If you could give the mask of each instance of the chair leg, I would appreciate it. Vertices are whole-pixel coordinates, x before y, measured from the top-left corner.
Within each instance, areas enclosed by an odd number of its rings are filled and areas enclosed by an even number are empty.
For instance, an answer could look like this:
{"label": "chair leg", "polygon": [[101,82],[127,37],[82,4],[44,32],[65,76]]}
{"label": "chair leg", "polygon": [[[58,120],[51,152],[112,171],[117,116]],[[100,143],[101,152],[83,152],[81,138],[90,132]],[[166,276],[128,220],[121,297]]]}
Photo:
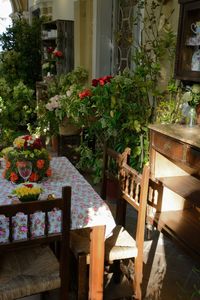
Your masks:
{"label": "chair leg", "polygon": [[88,272],[87,263],[87,255],[85,254],[79,254],[78,259],[78,272],[77,289],[77,300],[87,300],[88,298],[88,287],[89,283],[88,281],[88,277],[87,270]]}
{"label": "chair leg", "polygon": [[143,273],[143,262],[141,258],[135,258],[135,267],[134,282],[135,298],[136,299],[141,300],[142,298],[142,292],[141,288]]}
{"label": "chair leg", "polygon": [[114,283],[119,284],[121,281],[122,276],[122,272],[120,266],[120,260],[117,260],[113,262],[113,267],[112,265],[113,269],[113,278],[112,276]]}

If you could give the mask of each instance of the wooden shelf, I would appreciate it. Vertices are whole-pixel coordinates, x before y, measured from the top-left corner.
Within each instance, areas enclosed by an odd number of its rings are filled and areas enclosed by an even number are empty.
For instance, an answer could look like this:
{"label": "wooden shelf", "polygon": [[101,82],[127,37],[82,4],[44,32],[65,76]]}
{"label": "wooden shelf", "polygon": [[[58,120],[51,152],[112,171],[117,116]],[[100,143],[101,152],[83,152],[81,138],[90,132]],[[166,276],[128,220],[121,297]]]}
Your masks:
{"label": "wooden shelf", "polygon": [[162,177],[156,178],[163,183],[163,185],[187,200],[191,201],[191,203],[198,207],[200,207],[200,181],[196,178],[192,176],[188,175],[186,176],[178,176],[166,177]]}
{"label": "wooden shelf", "polygon": [[186,248],[189,252],[193,253],[198,257],[200,257],[200,246],[199,248],[200,242],[200,213],[195,209],[186,209],[179,211],[169,211],[161,212],[156,214],[155,221],[158,225],[158,229],[166,231],[169,234]]}

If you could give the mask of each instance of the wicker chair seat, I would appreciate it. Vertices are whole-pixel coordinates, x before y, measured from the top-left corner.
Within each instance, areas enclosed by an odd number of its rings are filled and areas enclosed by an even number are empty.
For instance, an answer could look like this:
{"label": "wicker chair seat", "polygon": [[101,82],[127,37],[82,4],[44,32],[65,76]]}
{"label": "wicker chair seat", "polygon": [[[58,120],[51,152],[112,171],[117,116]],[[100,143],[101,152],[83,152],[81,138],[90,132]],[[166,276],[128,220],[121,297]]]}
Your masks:
{"label": "wicker chair seat", "polygon": [[[113,229],[112,236],[109,237],[105,242],[105,257],[106,261],[111,261],[115,260],[132,258],[137,256],[137,249],[135,240],[133,238],[123,226],[118,225]],[[70,236],[71,248],[73,252],[77,257],[82,253],[87,254],[87,264],[89,264],[89,230],[76,230],[71,232]]]}
{"label": "wicker chair seat", "polygon": [[60,287],[59,264],[55,256],[52,252],[49,247],[37,247],[20,250],[13,252],[9,252],[1,254],[0,257],[1,264],[0,265],[0,300],[10,300],[15,299],[49,290],[55,289]]}
{"label": "wicker chair seat", "polygon": [[112,235],[106,240],[105,245],[105,260],[108,261],[112,261],[116,260],[132,258],[137,256],[137,254],[138,250],[136,246],[136,242],[134,239],[123,226],[119,225],[117,225],[113,230]]}

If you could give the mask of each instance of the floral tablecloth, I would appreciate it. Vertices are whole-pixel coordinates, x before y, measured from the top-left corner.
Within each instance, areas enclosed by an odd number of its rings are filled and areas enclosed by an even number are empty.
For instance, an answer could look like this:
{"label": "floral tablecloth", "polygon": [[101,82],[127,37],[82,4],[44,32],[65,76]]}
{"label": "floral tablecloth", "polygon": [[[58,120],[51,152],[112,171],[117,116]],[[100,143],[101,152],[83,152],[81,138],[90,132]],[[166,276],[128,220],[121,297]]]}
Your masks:
{"label": "floral tablecloth", "polygon": [[[46,199],[49,194],[53,194],[57,197],[61,197],[62,191],[62,187],[68,185],[72,187],[72,203],[71,214],[72,222],[71,229],[76,229],[96,226],[99,225],[106,225],[106,237],[108,237],[115,225],[115,222],[111,213],[107,205],[94,190],[92,187],[68,160],[66,157],[55,157],[51,159],[52,176],[40,183],[44,191],[39,198]],[[3,169],[0,169],[0,205],[12,203],[13,199],[11,196],[12,191],[16,186],[9,181],[2,178]],[[25,215],[21,213],[18,213],[13,220],[15,230],[14,231],[14,239],[22,239],[26,238],[27,230],[27,219]],[[44,234],[44,213],[38,212],[32,215],[32,236],[39,236]],[[60,231],[60,224],[61,216],[60,211],[56,210],[49,212],[50,232],[56,232]],[[8,221],[5,216],[0,215],[0,243],[7,241],[8,237]]]}

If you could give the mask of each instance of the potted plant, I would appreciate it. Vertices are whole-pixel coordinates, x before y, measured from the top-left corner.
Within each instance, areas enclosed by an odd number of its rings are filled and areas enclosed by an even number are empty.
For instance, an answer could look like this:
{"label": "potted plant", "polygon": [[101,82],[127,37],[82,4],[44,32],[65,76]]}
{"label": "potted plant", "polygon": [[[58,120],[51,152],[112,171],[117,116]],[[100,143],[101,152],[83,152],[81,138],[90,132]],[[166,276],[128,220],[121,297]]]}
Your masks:
{"label": "potted plant", "polygon": [[40,103],[38,106],[38,124],[42,131],[43,129],[52,136],[59,133],[62,134],[66,134],[65,130],[66,128],[66,122],[68,122],[68,128],[72,132],[67,134],[73,134],[77,133],[80,129],[80,124],[79,117],[81,116],[80,109],[81,104],[81,100],[79,96],[79,92],[83,89],[88,76],[88,72],[83,68],[79,67],[65,75],[55,76],[53,80],[49,82],[47,91],[48,97],[47,103]]}

